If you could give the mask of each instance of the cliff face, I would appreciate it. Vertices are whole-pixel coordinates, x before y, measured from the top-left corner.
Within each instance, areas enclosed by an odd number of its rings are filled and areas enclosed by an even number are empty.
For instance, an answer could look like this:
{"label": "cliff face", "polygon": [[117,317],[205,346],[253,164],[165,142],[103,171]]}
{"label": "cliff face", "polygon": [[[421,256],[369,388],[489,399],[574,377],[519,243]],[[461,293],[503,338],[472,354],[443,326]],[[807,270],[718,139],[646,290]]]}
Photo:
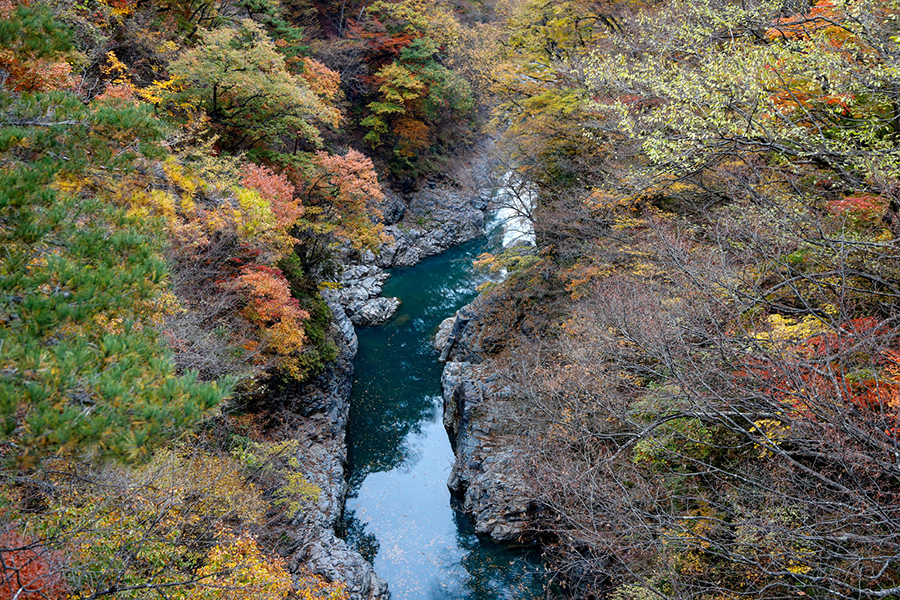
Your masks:
{"label": "cliff face", "polygon": [[290,562],[294,570],[305,568],[330,580],[343,582],[351,600],[385,600],[390,597],[387,584],[375,573],[370,563],[336,535],[336,528],[342,516],[347,489],[345,470],[347,457],[346,430],[349,412],[354,360],[357,350],[357,338],[353,325],[340,306],[332,303],[335,338],[340,340],[341,349],[338,357],[321,375],[301,389],[285,393],[290,410],[305,417],[296,421],[290,436],[299,440],[298,457],[305,477],[321,490],[317,502],[297,518],[292,536],[297,549]]}
{"label": "cliff face", "polygon": [[455,461],[447,486],[462,499],[462,508],[474,518],[476,531],[499,541],[529,542],[533,539],[532,516],[536,510],[525,493],[522,455],[517,443],[520,434],[506,413],[509,391],[502,376],[481,351],[479,329],[478,300],[443,323],[434,343],[446,362],[442,378],[444,410],[444,423],[455,452]]}

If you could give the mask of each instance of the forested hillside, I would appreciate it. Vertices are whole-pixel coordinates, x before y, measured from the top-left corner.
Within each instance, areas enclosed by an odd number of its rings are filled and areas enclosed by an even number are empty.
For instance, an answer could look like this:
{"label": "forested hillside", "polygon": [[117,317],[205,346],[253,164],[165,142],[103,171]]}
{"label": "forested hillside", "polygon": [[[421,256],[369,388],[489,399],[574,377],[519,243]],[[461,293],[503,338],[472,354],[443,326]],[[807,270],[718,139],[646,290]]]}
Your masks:
{"label": "forested hillside", "polygon": [[272,389],[308,384],[339,356],[331,311],[318,291],[336,286],[343,264],[385,246],[385,197],[440,182],[478,140],[492,139],[495,173],[528,198],[514,204],[534,224],[536,243],[481,257],[480,265],[508,275],[482,289],[478,346],[509,387],[495,409],[508,421],[531,511],[531,537],[540,541],[556,589],[572,597],[615,599],[900,598],[900,0],[497,0],[0,0],[0,599],[186,598],[348,598],[344,585],[287,560],[296,551],[298,519],[322,493],[297,462],[303,451],[265,404]]}
{"label": "forested hillside", "polygon": [[329,310],[317,289],[338,275],[344,258],[384,243],[379,211],[386,183],[408,187],[440,170],[472,140],[474,103],[470,85],[442,64],[462,28],[451,5],[411,2],[343,3],[261,0],[90,0],[83,2],[10,0],[0,3],[0,353],[3,481],[0,487],[0,598],[343,598],[342,581],[330,582],[284,560],[297,546],[295,518],[318,500],[321,490],[305,478],[298,463],[298,442],[276,432],[264,406],[267,388],[311,381],[338,353]]}
{"label": "forested hillside", "polygon": [[487,293],[481,344],[504,364],[517,392],[503,406],[524,431],[521,473],[538,514],[537,534],[548,540],[549,559],[574,597],[651,598],[895,598],[900,596],[900,490],[898,410],[900,406],[900,245],[898,4],[890,1],[734,2],[711,0],[644,3],[572,1],[518,3],[506,22],[493,80],[499,104],[494,113],[516,172],[540,190],[533,212],[538,248],[484,258],[485,265],[510,269],[508,283]]}

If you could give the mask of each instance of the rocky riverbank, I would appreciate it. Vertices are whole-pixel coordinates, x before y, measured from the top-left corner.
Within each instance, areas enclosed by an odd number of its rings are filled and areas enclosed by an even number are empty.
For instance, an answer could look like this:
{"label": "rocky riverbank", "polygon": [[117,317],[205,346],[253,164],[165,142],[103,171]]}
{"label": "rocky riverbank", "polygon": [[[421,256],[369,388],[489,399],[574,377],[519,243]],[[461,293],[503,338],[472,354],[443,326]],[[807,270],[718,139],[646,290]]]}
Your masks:
{"label": "rocky riverbank", "polygon": [[321,292],[328,302],[341,305],[352,322],[358,326],[373,326],[386,322],[396,312],[401,299],[381,297],[382,287],[388,276],[384,269],[413,266],[426,257],[438,254],[453,246],[475,239],[484,233],[485,215],[491,196],[491,189],[488,181],[485,153],[483,152],[460,169],[471,172],[464,184],[459,177],[448,177],[449,182],[442,185],[433,182],[425,185],[423,189],[405,196],[389,191],[386,196],[384,213],[385,231],[389,239],[376,252],[347,253],[341,277],[331,283]]}
{"label": "rocky riverbank", "polygon": [[370,563],[335,533],[342,515],[347,488],[345,473],[347,456],[346,429],[349,412],[354,360],[357,350],[357,337],[352,323],[345,315],[340,305],[333,305],[334,320],[331,334],[340,347],[339,357],[314,380],[300,387],[279,390],[276,401],[287,414],[285,418],[285,436],[298,441],[297,458],[304,477],[319,490],[315,501],[304,502],[302,511],[285,531],[296,550],[287,563],[293,572],[309,571],[343,584],[351,600],[387,600],[390,596],[387,585],[374,571]]}
{"label": "rocky riverbank", "polygon": [[480,320],[477,300],[442,323],[435,339],[435,346],[446,363],[442,376],[444,423],[454,449],[455,459],[447,487],[461,499],[462,509],[474,519],[476,531],[499,541],[510,542],[530,542],[533,536],[532,517],[536,508],[526,496],[522,482],[522,457],[519,449],[519,434],[506,406],[510,391],[500,373],[486,358],[481,348]]}
{"label": "rocky riverbank", "polygon": [[[434,344],[445,367],[442,376],[444,423],[454,449],[455,459],[447,487],[461,498],[462,509],[473,517],[477,532],[488,535],[497,541],[526,542],[533,538],[533,519],[536,509],[525,493],[523,482],[522,432],[516,429],[515,408],[510,389],[505,383],[500,371],[488,358],[484,348],[494,346],[497,340],[486,339],[481,314],[484,300],[479,298],[442,322],[435,336]],[[526,216],[533,206],[534,192],[529,188],[516,188],[507,173],[494,198],[503,232],[502,248],[534,245],[534,232]]]}
{"label": "rocky riverbank", "polygon": [[376,574],[368,562],[334,532],[342,516],[347,489],[345,470],[347,457],[346,430],[357,340],[354,326],[378,325],[388,320],[398,308],[401,299],[381,297],[382,287],[388,277],[387,268],[414,265],[425,257],[437,254],[453,246],[476,238],[484,233],[484,211],[491,196],[480,158],[469,169],[482,175],[476,185],[430,186],[405,198],[395,194],[389,196],[385,212],[386,228],[392,239],[381,247],[379,253],[365,252],[345,256],[343,272],[337,280],[326,285],[321,294],[333,312],[333,337],[340,342],[340,356],[315,381],[286,394],[291,411],[304,417],[289,435],[300,441],[298,456],[305,477],[321,490],[317,500],[298,518],[292,540],[298,549],[289,562],[295,570],[307,569],[330,580],[343,582],[352,600],[384,600],[390,597],[387,584]]}

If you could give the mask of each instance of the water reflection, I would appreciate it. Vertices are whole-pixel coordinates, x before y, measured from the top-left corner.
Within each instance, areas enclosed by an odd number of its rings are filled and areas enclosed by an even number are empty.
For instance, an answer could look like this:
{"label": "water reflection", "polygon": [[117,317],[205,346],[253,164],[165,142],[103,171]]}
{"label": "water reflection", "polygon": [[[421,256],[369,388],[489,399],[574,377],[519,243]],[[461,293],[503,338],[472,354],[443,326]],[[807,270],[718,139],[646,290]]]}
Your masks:
{"label": "water reflection", "polygon": [[478,538],[468,518],[452,509],[446,483],[452,463],[452,452],[441,422],[441,367],[429,342],[440,321],[474,298],[477,285],[484,279],[471,268],[472,257],[483,251],[488,242],[482,239],[450,250],[408,269],[396,270],[385,286],[384,296],[399,296],[403,301],[396,317],[383,327],[358,330],[360,345],[357,361],[348,435],[350,493],[347,501],[346,538],[374,563],[376,571],[389,582],[394,600],[465,600],[523,599],[543,597],[538,557],[518,549],[512,550]]}

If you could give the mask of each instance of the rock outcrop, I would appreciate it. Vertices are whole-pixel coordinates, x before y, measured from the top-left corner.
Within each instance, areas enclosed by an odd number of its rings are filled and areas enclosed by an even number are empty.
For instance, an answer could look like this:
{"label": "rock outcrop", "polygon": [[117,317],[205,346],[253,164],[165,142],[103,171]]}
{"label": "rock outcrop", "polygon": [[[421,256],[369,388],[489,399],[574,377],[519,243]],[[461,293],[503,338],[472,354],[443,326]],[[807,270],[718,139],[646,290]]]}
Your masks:
{"label": "rock outcrop", "polygon": [[412,266],[424,258],[442,252],[450,247],[476,238],[483,234],[485,203],[480,192],[476,194],[474,199],[465,197],[460,193],[450,189],[435,188],[425,190],[411,197],[403,221],[389,226],[384,229],[394,239],[382,246],[374,264],[383,268]]}
{"label": "rock outcrop", "polygon": [[503,390],[497,385],[498,377],[486,371],[484,365],[475,365],[465,362],[447,362],[442,379],[444,406],[444,424],[455,450],[455,462],[448,481],[449,489],[462,498],[462,508],[474,518],[476,532],[488,535],[496,540],[520,542],[529,540],[531,533],[531,516],[533,509],[520,482],[522,458],[515,446],[507,443],[509,435],[503,423],[493,414],[491,403],[499,400]]}
{"label": "rock outcrop", "polygon": [[387,585],[374,571],[370,563],[336,534],[336,527],[342,517],[347,487],[345,472],[347,450],[345,441],[354,361],[357,349],[357,339],[353,325],[338,304],[331,302],[334,314],[334,332],[341,342],[341,354],[321,375],[294,394],[287,392],[290,411],[305,417],[292,423],[291,437],[299,440],[298,457],[304,476],[321,490],[317,501],[300,514],[290,535],[298,549],[288,563],[295,569],[301,566],[332,581],[343,582],[351,600],[388,600],[390,596]]}
{"label": "rock outcrop", "polygon": [[370,326],[380,324],[386,322],[396,312],[400,305],[400,300],[394,297],[390,298],[379,297],[363,302],[356,302],[351,304],[346,307],[346,311],[353,323],[358,326]]}
{"label": "rock outcrop", "polygon": [[441,324],[435,343],[446,363],[442,376],[444,423],[455,453],[455,460],[447,486],[462,499],[462,509],[473,517],[476,531],[499,541],[528,541],[532,534],[531,523],[535,508],[527,498],[522,480],[522,455],[514,442],[517,438],[508,420],[497,416],[509,395],[509,389],[503,385],[503,380],[484,359],[477,343],[477,308],[470,304]]}
{"label": "rock outcrop", "polygon": [[380,325],[392,317],[401,302],[395,298],[381,298],[382,287],[389,275],[383,269],[413,266],[424,258],[440,253],[453,246],[476,238],[484,234],[485,217],[483,211],[487,208],[490,197],[490,191],[475,188],[467,192],[448,187],[433,185],[410,195],[406,201],[393,191],[387,193],[383,211],[385,231],[391,239],[382,245],[377,254],[367,250],[360,253],[351,260],[349,248],[347,262],[341,277],[330,288],[323,290],[322,295],[333,304],[342,306],[348,317],[358,326]]}

